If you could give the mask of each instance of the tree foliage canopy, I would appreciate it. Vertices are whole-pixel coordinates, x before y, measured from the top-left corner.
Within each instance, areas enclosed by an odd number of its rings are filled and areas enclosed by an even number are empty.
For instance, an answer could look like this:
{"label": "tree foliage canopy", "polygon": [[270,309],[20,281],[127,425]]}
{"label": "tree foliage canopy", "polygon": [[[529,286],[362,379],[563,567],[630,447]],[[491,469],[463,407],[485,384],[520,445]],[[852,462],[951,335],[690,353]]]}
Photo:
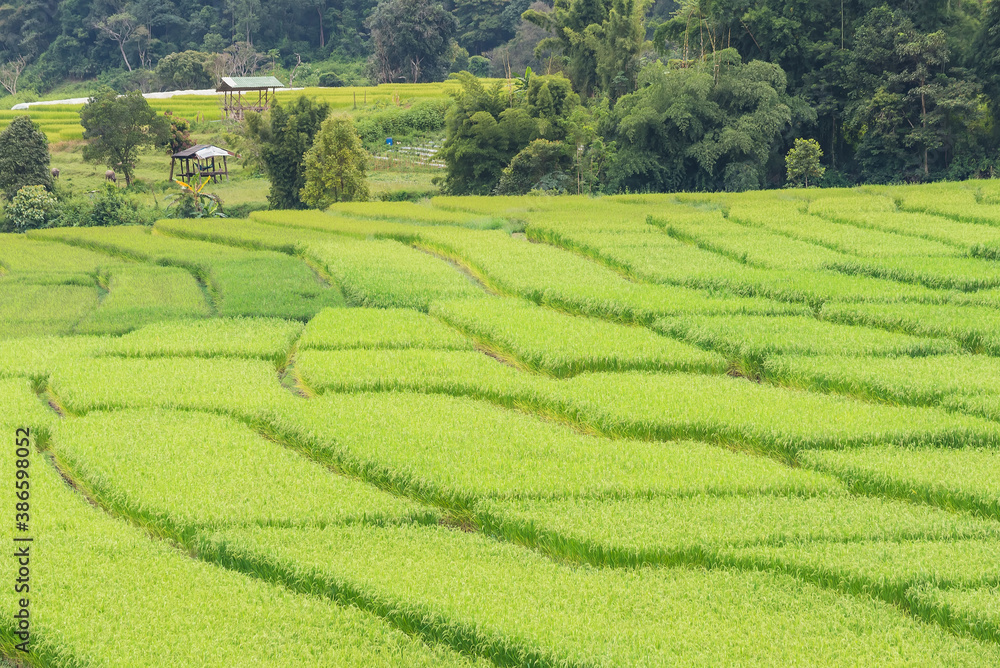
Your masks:
{"label": "tree foliage canopy", "polygon": [[16,193],[24,186],[44,186],[47,190],[52,190],[52,179],[49,166],[50,158],[48,142],[45,136],[27,115],[15,117],[7,127],[0,134],[0,191],[8,200],[12,200]]}
{"label": "tree foliage canopy", "polygon": [[380,83],[392,83],[402,79],[409,83],[438,80],[448,71],[445,57],[457,28],[456,18],[439,3],[432,0],[382,0],[365,23],[371,32],[372,48],[369,70],[371,77]]}
{"label": "tree foliage canopy", "polygon": [[648,65],[640,74],[640,89],[619,99],[612,116],[612,130],[619,147],[617,161],[611,174],[618,187],[634,190],[714,190],[724,188],[727,172],[733,180],[751,174],[760,186],[764,181],[766,163],[781,133],[792,121],[784,74],[776,65],[759,61],[744,64],[734,49],[721,51],[689,67],[672,68],[658,63]]}
{"label": "tree foliage canopy", "polygon": [[301,201],[311,208],[325,209],[334,203],[344,201],[365,201],[371,196],[366,178],[368,158],[351,118],[344,116],[334,116],[325,120],[311,147],[305,154],[305,185],[300,194]]}
{"label": "tree foliage canopy", "polygon": [[131,184],[141,148],[165,146],[169,139],[169,123],[165,117],[157,115],[138,91],[133,91],[120,96],[109,88],[104,88],[88,101],[80,112],[81,124],[85,130],[83,137],[89,141],[82,152],[85,160],[103,163],[125,177],[127,184]]}
{"label": "tree foliage canopy", "polygon": [[276,103],[269,113],[270,117],[263,122],[256,120],[248,125],[256,129],[256,140],[260,146],[260,154],[270,181],[269,204],[275,209],[295,209],[304,207],[299,195],[306,184],[305,157],[330,110],[328,103],[319,103],[302,95],[288,107]]}
{"label": "tree foliage canopy", "polygon": [[560,75],[531,77],[520,91],[508,90],[503,82],[496,82],[488,87],[467,72],[457,75],[462,87],[455,95],[456,104],[449,110],[446,120],[447,137],[440,154],[449,168],[444,187],[453,194],[488,194],[496,188],[504,169],[519,152],[535,139],[543,138],[552,141],[562,141],[572,132],[573,113],[581,104],[568,79]]}

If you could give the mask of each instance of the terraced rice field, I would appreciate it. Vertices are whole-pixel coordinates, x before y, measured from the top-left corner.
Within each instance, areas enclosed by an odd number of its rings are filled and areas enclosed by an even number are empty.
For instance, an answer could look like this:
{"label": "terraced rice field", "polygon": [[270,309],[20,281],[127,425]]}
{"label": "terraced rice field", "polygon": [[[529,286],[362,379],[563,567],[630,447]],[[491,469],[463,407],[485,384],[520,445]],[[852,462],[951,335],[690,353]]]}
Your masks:
{"label": "terraced rice field", "polygon": [[[328,103],[334,110],[349,111],[361,108],[369,108],[400,103],[408,104],[424,100],[448,98],[447,91],[457,86],[452,81],[432,84],[386,84],[370,87],[310,88],[281,91],[277,92],[277,99],[285,104],[302,95]],[[84,130],[79,121],[79,114],[82,104],[47,104],[30,106],[28,110],[0,110],[0,132],[17,116],[28,114],[52,143],[82,139]],[[193,121],[220,122],[222,118],[221,96],[209,95],[179,95],[174,97],[150,99],[149,104],[158,114],[169,110],[173,115]]]}
{"label": "terraced rice field", "polygon": [[[0,428],[6,436],[2,533],[8,553],[29,544],[28,591],[14,592],[22,564],[0,558],[0,654],[20,666],[348,666],[999,665],[1000,652],[1000,319],[1000,188],[988,182],[899,188],[682,196],[438,198],[419,204],[354,204],[320,212],[259,212],[248,219],[168,220],[149,228],[56,229],[0,237]],[[31,433],[18,455],[15,429]]]}

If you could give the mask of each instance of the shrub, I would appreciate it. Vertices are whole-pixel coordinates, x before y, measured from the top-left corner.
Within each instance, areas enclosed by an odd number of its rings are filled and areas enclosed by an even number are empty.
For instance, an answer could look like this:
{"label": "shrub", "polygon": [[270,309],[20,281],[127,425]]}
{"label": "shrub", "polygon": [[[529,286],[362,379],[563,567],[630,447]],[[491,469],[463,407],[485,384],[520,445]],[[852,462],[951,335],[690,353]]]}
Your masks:
{"label": "shrub", "polygon": [[55,217],[57,209],[57,199],[40,185],[25,186],[18,190],[5,211],[9,222],[17,232],[44,227]]}
{"label": "shrub", "polygon": [[97,226],[124,225],[133,225],[142,224],[144,220],[137,203],[125,195],[115,184],[105,183],[99,191],[95,199],[91,216],[91,224]]}

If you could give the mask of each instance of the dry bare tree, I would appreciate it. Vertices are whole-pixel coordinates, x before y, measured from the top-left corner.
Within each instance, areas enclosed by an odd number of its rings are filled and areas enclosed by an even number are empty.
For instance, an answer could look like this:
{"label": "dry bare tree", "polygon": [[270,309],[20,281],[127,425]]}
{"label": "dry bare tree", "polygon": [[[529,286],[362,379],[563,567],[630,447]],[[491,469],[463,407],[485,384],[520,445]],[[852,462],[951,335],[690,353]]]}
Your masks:
{"label": "dry bare tree", "polygon": [[22,55],[14,60],[5,62],[0,68],[0,84],[12,95],[16,95],[17,91],[17,84],[20,76],[27,64],[27,61]]}

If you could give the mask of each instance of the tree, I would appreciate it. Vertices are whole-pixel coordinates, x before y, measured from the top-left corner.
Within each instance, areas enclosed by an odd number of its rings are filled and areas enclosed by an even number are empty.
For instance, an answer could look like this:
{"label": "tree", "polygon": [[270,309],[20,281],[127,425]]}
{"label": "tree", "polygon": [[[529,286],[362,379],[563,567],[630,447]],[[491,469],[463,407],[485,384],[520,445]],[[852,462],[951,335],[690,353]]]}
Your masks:
{"label": "tree", "polygon": [[552,12],[546,12],[530,9],[523,13],[523,18],[547,31],[551,35],[536,46],[536,57],[540,57],[541,52],[549,49],[562,54],[567,72],[575,90],[583,97],[590,97],[598,88],[597,57],[595,39],[586,40],[586,31],[591,26],[601,26],[608,20],[610,4],[608,0],[555,0]]}
{"label": "tree", "polygon": [[408,84],[442,79],[448,70],[447,55],[457,26],[454,16],[441,5],[430,0],[382,0],[365,23],[370,30],[373,53],[368,64],[371,77],[381,83],[389,83],[404,79]]}
{"label": "tree", "polygon": [[786,155],[786,164],[788,181],[795,185],[801,184],[808,188],[810,177],[815,181],[822,178],[826,168],[820,165],[820,159],[823,154],[819,144],[815,139],[806,139],[796,138],[793,146]]}
{"label": "tree", "polygon": [[503,171],[495,195],[522,195],[534,190],[566,192],[573,183],[573,178],[568,174],[572,170],[575,148],[560,142],[555,142],[537,138],[515,155],[508,166]]}
{"label": "tree", "polygon": [[516,22],[511,21],[505,9],[510,4],[509,0],[455,0],[454,12],[458,26],[458,43],[473,54],[482,54],[514,37]]}
{"label": "tree", "polygon": [[977,74],[984,84],[984,90],[988,96],[994,109],[1000,108],[1000,0],[989,0],[983,10],[980,30],[974,42],[972,52],[975,56],[973,63]]}
{"label": "tree", "polygon": [[296,209],[304,206],[299,196],[306,184],[304,156],[313,144],[315,137],[329,113],[329,105],[301,96],[287,107],[277,104],[271,109],[269,122],[248,124],[248,128],[255,128],[256,135],[250,140],[259,142],[261,157],[271,184],[268,199],[272,209]]}
{"label": "tree", "polygon": [[305,155],[305,185],[300,193],[301,201],[311,208],[325,209],[335,202],[348,201],[366,201],[370,195],[366,177],[368,158],[351,118],[346,116],[333,116],[324,122],[312,146]]}
{"label": "tree", "polygon": [[155,70],[160,86],[169,90],[202,89],[210,87],[213,82],[212,76],[210,71],[212,55],[192,50],[167,55],[158,62]]}
{"label": "tree", "polygon": [[851,73],[855,98],[847,107],[847,124],[860,138],[856,156],[866,180],[887,181],[901,177],[922,180],[929,178],[932,166],[943,169],[950,160],[955,144],[982,115],[978,84],[949,69],[950,53],[944,32],[923,33],[916,29],[913,21],[901,13],[883,6],[870,11],[858,27]]}
{"label": "tree", "polygon": [[608,95],[613,102],[623,95],[635,90],[639,66],[639,54],[644,43],[646,31],[644,17],[650,4],[649,0],[612,0],[607,19],[600,24],[589,25],[585,31],[585,41],[594,53],[596,78],[599,89]]}
{"label": "tree", "polygon": [[84,137],[88,142],[83,151],[83,158],[88,161],[103,162],[110,168],[123,175],[128,186],[132,182],[140,151],[144,148],[166,147],[169,137],[169,123],[165,117],[157,115],[138,91],[132,91],[120,96],[105,86],[80,110],[81,125],[85,128]]}
{"label": "tree", "polygon": [[48,142],[45,136],[27,115],[15,117],[0,134],[0,191],[9,201],[22,187],[40,185],[51,191],[53,183],[49,167],[50,161]]}
{"label": "tree", "polygon": [[503,82],[496,82],[487,88],[467,71],[456,75],[462,88],[454,94],[456,101],[446,116],[446,139],[439,154],[447,165],[445,188],[450,194],[489,194],[496,188],[504,169],[519,152],[535,139],[543,138],[555,142],[564,141],[570,134],[572,116],[581,107],[579,98],[566,78],[560,75],[530,77],[521,93],[509,91]]}
{"label": "tree", "polygon": [[782,70],[775,65],[758,61],[743,64],[733,49],[712,53],[704,60],[674,68],[655,62],[643,68],[639,78],[639,90],[623,97],[617,102],[606,126],[606,134],[617,141],[618,149],[611,176],[614,189],[666,191],[689,190],[747,189],[755,177],[758,188],[763,181],[766,164],[783,129],[791,123],[792,115]]}
{"label": "tree", "polygon": [[232,35],[234,43],[241,38],[248,44],[252,44],[252,36],[260,27],[260,17],[262,9],[261,0],[225,0],[226,11],[231,19]]}
{"label": "tree", "polygon": [[0,65],[0,85],[12,95],[17,95],[17,84],[21,75],[27,64],[26,58],[22,57],[17,58]]}
{"label": "tree", "polygon": [[134,15],[125,8],[93,23],[93,27],[115,42],[118,46],[122,57],[127,69],[131,72],[133,68],[126,53],[125,45],[135,38],[141,38],[148,35],[148,31],[145,26],[138,22]]}
{"label": "tree", "polygon": [[260,53],[248,42],[235,42],[215,57],[214,61],[210,65],[215,79],[228,76],[250,76],[257,72],[259,66],[265,59],[264,55]]}
{"label": "tree", "polygon": [[167,150],[169,154],[173,154],[185,149],[190,148],[195,145],[191,140],[189,131],[190,127],[187,120],[178,116],[173,115],[171,111],[165,111],[164,114],[168,119],[169,124]]}

